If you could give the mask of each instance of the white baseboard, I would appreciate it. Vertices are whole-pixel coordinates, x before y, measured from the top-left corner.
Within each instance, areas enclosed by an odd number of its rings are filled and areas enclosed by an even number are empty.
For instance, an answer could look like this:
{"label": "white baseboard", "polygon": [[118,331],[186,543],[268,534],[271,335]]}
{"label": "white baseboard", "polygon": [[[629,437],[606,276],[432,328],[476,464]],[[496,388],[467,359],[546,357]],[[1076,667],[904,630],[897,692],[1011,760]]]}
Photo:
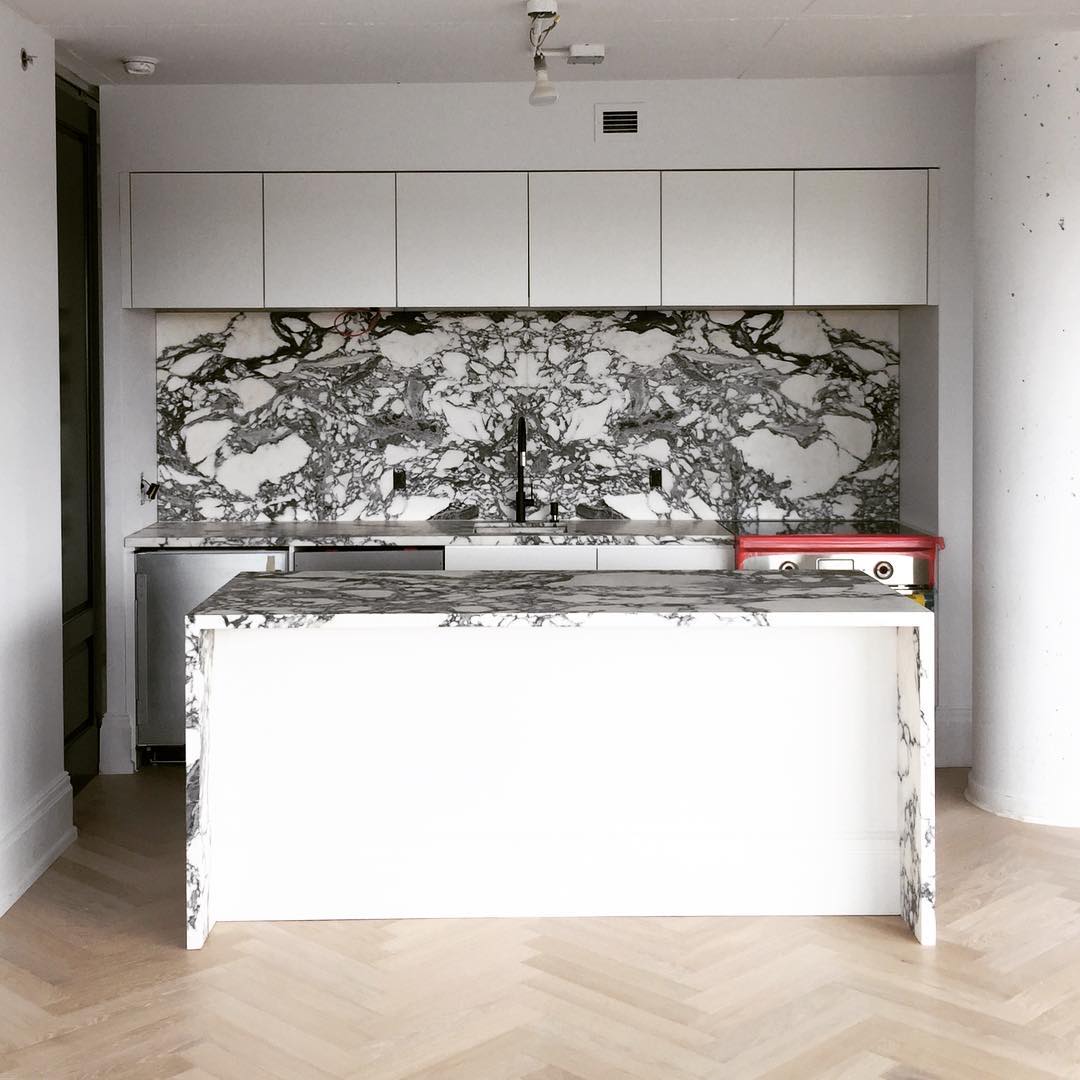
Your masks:
{"label": "white baseboard", "polygon": [[1063,800],[1048,799],[1044,797],[1031,798],[1029,794],[1013,795],[985,786],[972,774],[968,778],[965,796],[973,805],[996,815],[1032,824],[1076,829],[1080,828],[1080,802],[1074,797]]}
{"label": "white baseboard", "polygon": [[14,825],[0,836],[0,915],[7,911],[78,835],[73,825],[72,789],[68,775],[65,771],[41,794]]}
{"label": "white baseboard", "polygon": [[100,735],[99,773],[109,775],[134,773],[132,721],[128,714],[106,713],[102,720]]}
{"label": "white baseboard", "polygon": [[972,711],[970,707],[943,707],[939,706],[936,713],[936,767],[970,767],[972,763]]}

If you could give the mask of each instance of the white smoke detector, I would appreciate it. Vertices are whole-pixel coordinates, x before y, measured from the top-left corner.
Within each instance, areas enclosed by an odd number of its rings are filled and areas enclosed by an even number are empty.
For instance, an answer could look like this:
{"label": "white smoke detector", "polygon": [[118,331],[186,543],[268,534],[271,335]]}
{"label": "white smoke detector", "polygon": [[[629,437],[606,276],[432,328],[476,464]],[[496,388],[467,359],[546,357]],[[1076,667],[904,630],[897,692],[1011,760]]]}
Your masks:
{"label": "white smoke detector", "polygon": [[121,59],[125,72],[129,75],[139,77],[146,77],[151,76],[155,73],[158,62],[158,58],[145,56],[135,56]]}

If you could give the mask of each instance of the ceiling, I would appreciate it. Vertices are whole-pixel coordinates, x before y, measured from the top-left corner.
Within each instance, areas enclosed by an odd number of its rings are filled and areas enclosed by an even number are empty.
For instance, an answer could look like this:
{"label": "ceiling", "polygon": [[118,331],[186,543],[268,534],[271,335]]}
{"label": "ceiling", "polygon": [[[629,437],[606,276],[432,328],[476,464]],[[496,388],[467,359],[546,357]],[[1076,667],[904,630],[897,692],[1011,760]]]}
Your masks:
{"label": "ceiling", "polygon": [[[91,0],[15,0],[12,4],[58,39],[58,60],[92,83],[130,82],[118,60],[125,55],[153,55],[161,61],[154,83],[311,83],[524,81],[531,77],[523,0]],[[1080,29],[1080,0],[561,0],[562,21],[549,40],[552,47],[582,40],[605,43],[609,58],[598,68],[557,66],[557,80],[797,77],[938,73],[964,67],[979,44],[1007,37]]]}

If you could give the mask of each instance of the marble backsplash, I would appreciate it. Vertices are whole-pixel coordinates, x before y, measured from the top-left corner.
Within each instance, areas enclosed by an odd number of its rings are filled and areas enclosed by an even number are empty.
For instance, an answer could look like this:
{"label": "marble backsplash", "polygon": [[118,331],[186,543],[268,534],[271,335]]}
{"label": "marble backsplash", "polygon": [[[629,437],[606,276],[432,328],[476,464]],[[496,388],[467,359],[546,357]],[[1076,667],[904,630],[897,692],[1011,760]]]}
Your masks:
{"label": "marble backsplash", "polygon": [[[899,316],[895,311],[676,311],[612,312],[388,313],[367,333],[368,312],[349,322],[357,337],[334,331],[335,313],[159,313],[157,379],[160,520],[314,520],[513,516],[515,419],[524,414],[529,426],[529,471],[541,508],[556,499],[566,516],[650,518],[896,518],[899,504]],[[649,490],[649,469],[662,469],[663,490]],[[406,490],[394,491],[393,470],[406,471]]]}

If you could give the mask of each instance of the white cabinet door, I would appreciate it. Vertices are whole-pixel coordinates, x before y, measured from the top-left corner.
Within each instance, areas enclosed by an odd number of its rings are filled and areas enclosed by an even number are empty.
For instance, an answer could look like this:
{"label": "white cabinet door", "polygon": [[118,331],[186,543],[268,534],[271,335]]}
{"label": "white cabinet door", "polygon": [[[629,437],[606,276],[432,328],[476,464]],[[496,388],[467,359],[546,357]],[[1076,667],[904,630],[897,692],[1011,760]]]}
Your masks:
{"label": "white cabinet door", "polygon": [[793,173],[789,171],[675,171],[662,174],[662,303],[666,306],[714,307],[718,305],[748,307],[789,306],[793,303]]}
{"label": "white cabinet door", "polygon": [[130,175],[130,205],[132,306],[147,308],[238,308],[263,306],[263,226],[262,175],[258,173],[134,173]]}
{"label": "white cabinet door", "polygon": [[799,306],[925,304],[927,300],[928,175],[926,170],[822,170],[795,173],[795,304]]}
{"label": "white cabinet door", "polygon": [[599,546],[597,550],[597,570],[732,570],[734,565],[733,548],[729,544],[699,543],[654,545],[642,544]]}
{"label": "white cabinet door", "polygon": [[660,174],[656,172],[556,172],[529,174],[530,305],[538,308],[583,307],[612,308],[659,305],[660,301]]}
{"label": "white cabinet door", "polygon": [[400,173],[397,180],[398,304],[403,307],[468,308],[528,306],[528,179],[526,173]]}
{"label": "white cabinet door", "polygon": [[395,179],[393,173],[269,173],[264,175],[265,253],[265,306],[308,309],[387,307],[396,306],[395,227]]}
{"label": "white cabinet door", "polygon": [[537,570],[541,571],[584,570],[595,570],[597,566],[597,547],[588,545],[452,545],[445,547],[445,570]]}

